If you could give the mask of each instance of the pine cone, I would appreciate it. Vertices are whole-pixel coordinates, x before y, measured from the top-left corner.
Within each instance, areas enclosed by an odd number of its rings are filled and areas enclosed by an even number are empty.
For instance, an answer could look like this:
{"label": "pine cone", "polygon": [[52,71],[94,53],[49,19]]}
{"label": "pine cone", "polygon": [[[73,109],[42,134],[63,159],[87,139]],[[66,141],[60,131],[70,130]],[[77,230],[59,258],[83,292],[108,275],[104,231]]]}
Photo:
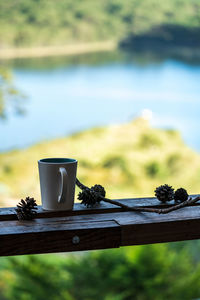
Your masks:
{"label": "pine cone", "polygon": [[188,199],[188,195],[187,191],[183,188],[180,188],[176,190],[174,195],[174,199],[176,203],[178,203],[186,201]]}
{"label": "pine cone", "polygon": [[36,200],[34,198],[26,197],[26,199],[25,200],[21,199],[21,200],[18,204],[16,209],[15,209],[17,216],[19,220],[30,220],[34,218],[37,213],[37,211],[36,213],[37,207]]}
{"label": "pine cone", "polygon": [[95,184],[95,185],[91,187],[91,191],[92,190],[95,192],[99,194],[103,197],[105,197],[106,193],[106,192],[103,186]]}
{"label": "pine cone", "polygon": [[169,201],[173,200],[174,196],[174,189],[170,186],[166,184],[164,185],[162,185],[156,188],[157,189],[153,192],[155,192],[155,197],[156,195],[157,199],[164,203],[168,201]]}
{"label": "pine cone", "polygon": [[87,207],[91,207],[95,205],[95,204],[100,202],[101,200],[101,196],[105,197],[105,195],[106,193],[104,188],[100,185],[96,185],[92,187],[90,188],[92,189],[87,188],[83,189],[78,195],[78,199],[83,201],[80,203],[83,204],[87,206]]}

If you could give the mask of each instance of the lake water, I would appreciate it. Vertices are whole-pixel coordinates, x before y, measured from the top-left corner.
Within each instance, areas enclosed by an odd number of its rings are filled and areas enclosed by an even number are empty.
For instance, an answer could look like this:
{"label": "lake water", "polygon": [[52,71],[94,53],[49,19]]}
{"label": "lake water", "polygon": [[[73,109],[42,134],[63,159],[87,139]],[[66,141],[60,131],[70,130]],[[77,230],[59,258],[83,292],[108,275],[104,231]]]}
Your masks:
{"label": "lake water", "polygon": [[29,97],[25,102],[26,115],[18,116],[10,113],[6,121],[0,121],[0,151],[26,147],[40,141],[68,135],[75,132],[96,126],[127,122],[146,112],[151,118],[151,126],[162,128],[173,128],[180,131],[186,143],[196,150],[200,152],[200,140],[199,136],[200,126],[200,64],[192,64],[171,59],[155,60],[118,53],[103,53],[74,57],[18,60],[6,63],[13,71],[15,85]]}

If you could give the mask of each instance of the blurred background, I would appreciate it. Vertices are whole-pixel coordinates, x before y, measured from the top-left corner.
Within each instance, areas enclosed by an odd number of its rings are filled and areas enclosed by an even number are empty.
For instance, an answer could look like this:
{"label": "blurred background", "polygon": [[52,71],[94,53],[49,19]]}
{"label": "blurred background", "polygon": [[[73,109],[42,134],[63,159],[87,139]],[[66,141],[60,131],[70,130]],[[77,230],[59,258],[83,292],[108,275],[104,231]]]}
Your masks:
{"label": "blurred background", "polygon": [[[172,185],[176,188],[185,187],[190,194],[199,193],[200,171],[200,143],[199,134],[200,120],[199,116],[200,102],[200,0],[139,0],[103,0],[99,1],[85,0],[57,0],[8,0],[0,3],[0,206],[14,206],[22,198],[32,195],[40,204],[40,196],[37,160],[46,157],[73,157],[79,160],[78,178],[87,185],[102,184],[106,189],[108,198],[117,198],[153,196],[156,186],[166,183]],[[200,241],[187,242],[133,247],[124,247],[123,249],[67,254],[27,256],[0,259],[0,299],[39,300],[45,299],[82,300],[103,299],[107,300],[152,299],[200,299]]]}

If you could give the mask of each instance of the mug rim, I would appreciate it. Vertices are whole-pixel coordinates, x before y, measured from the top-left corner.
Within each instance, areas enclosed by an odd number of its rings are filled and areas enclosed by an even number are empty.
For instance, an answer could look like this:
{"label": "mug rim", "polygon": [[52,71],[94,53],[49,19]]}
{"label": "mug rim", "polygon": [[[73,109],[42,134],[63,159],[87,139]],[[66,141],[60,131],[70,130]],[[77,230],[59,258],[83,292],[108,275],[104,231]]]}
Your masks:
{"label": "mug rim", "polygon": [[[38,160],[38,163],[47,164],[71,164],[77,162],[77,160],[72,158],[65,158],[56,157],[52,158],[45,158]],[[53,161],[54,160],[56,161]]]}

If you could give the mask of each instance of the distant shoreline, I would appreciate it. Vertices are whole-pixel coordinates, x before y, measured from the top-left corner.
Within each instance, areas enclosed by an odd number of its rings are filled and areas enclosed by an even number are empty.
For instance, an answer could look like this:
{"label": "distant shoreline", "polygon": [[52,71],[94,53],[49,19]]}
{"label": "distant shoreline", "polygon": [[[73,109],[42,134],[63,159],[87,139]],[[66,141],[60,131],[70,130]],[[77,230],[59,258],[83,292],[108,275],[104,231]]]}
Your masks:
{"label": "distant shoreline", "polygon": [[38,57],[42,57],[68,55],[75,55],[95,52],[108,51],[112,51],[116,49],[117,47],[117,43],[113,41],[105,41],[101,42],[85,43],[71,45],[55,46],[34,47],[32,48],[8,48],[0,49],[0,59],[6,59],[23,58]]}

